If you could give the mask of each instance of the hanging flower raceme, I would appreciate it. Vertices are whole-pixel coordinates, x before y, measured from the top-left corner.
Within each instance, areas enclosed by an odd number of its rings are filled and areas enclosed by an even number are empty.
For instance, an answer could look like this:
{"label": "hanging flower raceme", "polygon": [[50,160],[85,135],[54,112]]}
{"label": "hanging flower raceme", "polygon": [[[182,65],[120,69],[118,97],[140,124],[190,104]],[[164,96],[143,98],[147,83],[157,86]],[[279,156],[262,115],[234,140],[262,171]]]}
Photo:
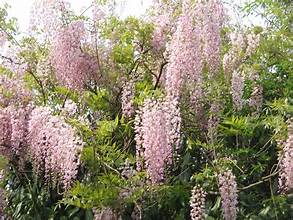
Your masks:
{"label": "hanging flower raceme", "polygon": [[28,124],[28,120],[31,108],[29,106],[18,108],[13,107],[15,106],[10,106],[0,110],[0,142],[1,150],[2,154],[6,156],[10,159],[11,156],[15,155],[24,157],[25,153],[26,153],[27,143]]}
{"label": "hanging flower raceme", "polygon": [[204,101],[206,97],[206,95],[203,89],[202,77],[199,77],[195,86],[190,92],[190,102],[193,110],[195,114],[196,121],[201,131],[206,131],[207,129],[207,123],[206,112],[204,104]]}
{"label": "hanging flower raceme", "polygon": [[170,23],[170,19],[168,14],[162,14],[164,15],[157,16],[155,22],[155,29],[152,38],[152,45],[156,52],[157,51],[162,51],[164,48],[166,44],[167,40],[167,33],[169,29]]}
{"label": "hanging flower raceme", "polygon": [[27,144],[27,137],[28,119],[31,111],[31,107],[30,103],[32,98],[31,92],[26,89],[24,85],[23,81],[18,78],[14,77],[10,78],[4,75],[0,75],[0,109],[1,121],[2,130],[0,127],[0,140],[1,138],[0,144],[4,153],[9,157],[15,155],[20,156],[24,156],[26,150]]}
{"label": "hanging flower raceme", "polygon": [[30,21],[30,25],[29,30],[32,31],[39,31],[43,32],[44,38],[53,39],[55,35],[57,30],[61,28],[63,24],[67,23],[68,16],[67,16],[69,9],[70,6],[68,2],[63,0],[35,0],[32,5],[31,12]]}
{"label": "hanging flower raceme", "polygon": [[245,49],[246,45],[244,35],[241,33],[235,33],[234,32],[229,35],[231,44],[231,48],[228,53],[225,54],[223,58],[223,67],[224,71],[227,75],[232,73],[233,71],[237,69],[241,62],[241,54],[244,49]]}
{"label": "hanging flower raceme", "polygon": [[283,146],[282,153],[280,156],[280,169],[279,182],[279,186],[280,192],[285,193],[289,193],[293,191],[293,120],[292,117],[289,121],[288,128],[288,137],[286,141],[284,142]]}
{"label": "hanging flower raceme", "polygon": [[2,31],[0,31],[0,47],[2,47],[5,43],[7,41],[7,37],[6,33],[5,33]]}
{"label": "hanging flower raceme", "polygon": [[163,108],[162,103],[155,100],[146,100],[143,107],[142,114],[142,131],[143,145],[144,154],[143,154],[148,175],[152,183],[157,183],[161,182],[164,178],[164,170],[165,162],[172,160],[172,146],[168,145],[167,136],[167,131],[165,126],[166,122],[165,112]]}
{"label": "hanging flower raceme", "polygon": [[244,78],[240,72],[236,71],[234,71],[232,75],[231,84],[231,90],[233,105],[234,110],[237,111],[241,111],[243,107],[243,101],[244,85]]}
{"label": "hanging flower raceme", "polygon": [[208,131],[207,135],[209,139],[209,140],[213,145],[213,143],[217,136],[217,128],[220,122],[219,113],[221,109],[220,103],[216,101],[213,101],[211,104],[210,111],[210,115],[208,121]]}
{"label": "hanging flower raceme", "polygon": [[248,101],[248,105],[252,108],[255,109],[256,112],[260,112],[262,107],[263,101],[263,87],[260,85],[256,85],[253,89],[252,93]]}
{"label": "hanging flower raceme", "polygon": [[241,33],[233,32],[230,35],[231,49],[224,55],[223,60],[223,68],[226,74],[228,75],[230,74],[238,68],[245,59],[246,58],[252,55],[257,49],[259,45],[260,41],[260,36],[261,35],[252,33],[245,35]]}
{"label": "hanging flower raceme", "polygon": [[181,143],[180,144],[181,139],[181,135],[180,131],[181,127],[181,115],[179,105],[179,100],[177,99],[171,99],[167,96],[164,103],[164,108],[166,120],[166,125],[167,137],[168,145],[172,147],[177,152],[173,152],[177,154],[180,149]]}
{"label": "hanging flower raceme", "polygon": [[[203,20],[202,18],[203,25],[203,29],[202,38],[204,42],[204,46],[203,50],[205,58],[206,64],[209,70],[209,75],[211,76],[216,73],[219,69],[221,61],[220,49],[221,47],[221,38],[220,34],[224,20],[224,10],[223,6],[222,1],[218,0],[209,0],[204,3],[202,7],[204,8],[203,15]],[[199,1],[198,3],[200,8],[203,2]]]}
{"label": "hanging flower raceme", "polygon": [[255,52],[259,46],[260,42],[260,35],[258,34],[251,33],[247,35],[247,41],[246,56],[251,56],[254,52],[255,54]]}
{"label": "hanging flower raceme", "polygon": [[183,11],[182,15],[178,18],[177,28],[173,36],[168,49],[170,52],[169,63],[167,68],[166,77],[166,86],[167,96],[175,98],[179,98],[181,93],[180,92],[183,83],[186,78],[195,82],[201,73],[203,65],[202,61],[201,40],[200,30],[194,26],[194,22],[190,7],[192,7],[188,1],[185,1],[183,7]]}
{"label": "hanging flower raceme", "polygon": [[168,35],[171,34],[174,25],[174,19],[173,12],[174,14],[174,9],[170,3],[167,4],[166,2],[159,0],[158,1],[154,1],[153,11],[153,15],[152,15],[150,20],[154,23],[154,31],[152,37],[152,45],[155,52],[162,52],[166,49],[166,45],[168,41]]}
{"label": "hanging flower raceme", "polygon": [[192,193],[190,201],[190,205],[191,209],[190,214],[192,220],[201,220],[205,219],[205,207],[206,193],[202,188],[198,186],[194,186],[193,190],[192,188]]}
{"label": "hanging flower raceme", "polygon": [[96,79],[98,69],[98,65],[95,58],[86,52],[81,49],[82,44],[81,44],[85,34],[85,29],[83,21],[77,21],[66,26],[68,27],[60,28],[57,32],[52,45],[50,57],[54,68],[55,68],[57,80],[63,85],[71,89],[76,90],[82,90],[85,86],[88,81]]}
{"label": "hanging flower raceme", "polygon": [[31,111],[31,105],[24,107],[16,109],[12,109],[10,114],[11,116],[11,126],[12,130],[11,139],[11,146],[13,150],[13,151],[16,155],[20,155],[24,156],[26,152],[27,144],[28,126],[28,122]]}
{"label": "hanging flower raceme", "polygon": [[221,197],[222,204],[223,214],[225,220],[236,220],[237,213],[238,195],[236,179],[233,173],[229,170],[218,175],[219,185],[219,189]]}
{"label": "hanging flower raceme", "polygon": [[12,127],[11,124],[11,117],[10,112],[8,108],[4,108],[6,109],[0,109],[0,144],[1,148],[10,146],[11,144]]}
{"label": "hanging flower raceme", "polygon": [[39,175],[44,171],[46,182],[55,187],[57,183],[61,183],[64,189],[68,189],[76,176],[79,163],[79,152],[81,151],[83,144],[79,137],[76,134],[75,130],[61,118],[57,116],[53,116],[48,108],[42,107],[37,107],[32,111],[31,118],[29,122],[29,133],[28,137],[29,143],[29,150],[33,163],[35,172]]}
{"label": "hanging flower raceme", "polygon": [[0,107],[6,107],[10,105],[19,106],[24,106],[28,105],[32,98],[31,93],[30,91],[26,89],[24,83],[21,79],[14,77],[9,77],[4,75],[0,75]]}
{"label": "hanging flower raceme", "polygon": [[142,123],[142,119],[143,109],[141,108],[137,110],[134,122],[135,135],[136,149],[136,168],[139,172],[140,171],[144,168],[143,165],[143,134]]}
{"label": "hanging flower raceme", "polygon": [[[168,50],[170,51],[169,62],[166,73],[166,87],[167,99],[179,99],[183,85],[187,85],[187,88],[192,88],[190,92],[190,100],[196,112],[197,120],[200,125],[207,124],[199,122],[203,119],[204,112],[202,98],[204,96],[203,87],[203,74],[202,76],[203,67],[205,63],[209,70],[209,76],[213,76],[219,69],[220,63],[220,51],[221,43],[220,32],[223,24],[224,16],[224,12],[222,2],[217,0],[207,1],[196,1],[194,6],[192,1],[186,0],[183,3],[182,15],[179,17],[176,30],[172,37]],[[205,126],[201,126],[201,130],[205,130]]]}
{"label": "hanging flower raceme", "polygon": [[134,113],[135,112],[134,105],[135,88],[135,84],[133,80],[130,80],[125,83],[122,89],[122,95],[121,99],[122,105],[122,110],[123,114],[127,117],[131,117]]}
{"label": "hanging flower raceme", "polygon": [[142,168],[142,162],[144,160],[148,175],[152,183],[158,183],[163,181],[164,177],[164,166],[172,164],[172,158],[177,145],[180,141],[180,133],[178,129],[180,129],[180,118],[178,110],[176,110],[177,105],[174,103],[158,101],[153,99],[146,99],[144,105],[136,117],[135,127],[136,135],[135,139],[137,146],[136,153],[137,151],[137,166],[139,170]]}

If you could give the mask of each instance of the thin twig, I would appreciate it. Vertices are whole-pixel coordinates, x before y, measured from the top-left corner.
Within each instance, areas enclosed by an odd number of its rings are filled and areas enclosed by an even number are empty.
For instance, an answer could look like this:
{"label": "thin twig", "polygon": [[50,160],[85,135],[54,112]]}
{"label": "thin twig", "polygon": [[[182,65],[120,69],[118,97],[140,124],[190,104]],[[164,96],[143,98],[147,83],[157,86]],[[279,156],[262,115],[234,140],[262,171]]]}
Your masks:
{"label": "thin twig", "polygon": [[47,102],[45,91],[42,81],[38,79],[36,75],[32,72],[30,68],[29,67],[26,71],[31,75],[40,87],[41,88],[41,92],[43,97],[43,101],[45,105]]}
{"label": "thin twig", "polygon": [[159,74],[156,81],[154,88],[155,91],[160,81],[160,79],[162,75],[164,67],[164,66],[168,64],[168,62],[163,62],[160,67]]}
{"label": "thin twig", "polygon": [[262,177],[262,179],[260,181],[256,182],[244,187],[238,189],[241,190],[245,190],[253,187],[260,184],[265,183],[263,182],[268,181],[272,178],[271,177],[275,176],[280,172],[278,171],[275,172],[264,177]]}

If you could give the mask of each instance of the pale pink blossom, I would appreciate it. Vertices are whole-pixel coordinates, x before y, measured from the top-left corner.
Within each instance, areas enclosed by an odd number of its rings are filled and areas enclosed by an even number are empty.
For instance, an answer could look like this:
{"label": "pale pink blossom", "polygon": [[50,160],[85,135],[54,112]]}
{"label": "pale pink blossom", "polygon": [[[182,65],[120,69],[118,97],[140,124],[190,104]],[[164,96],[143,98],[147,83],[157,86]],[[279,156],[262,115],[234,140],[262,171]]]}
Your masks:
{"label": "pale pink blossom", "polygon": [[220,34],[224,20],[224,10],[223,6],[222,1],[218,0],[208,0],[204,5],[203,29],[203,35],[204,47],[203,49],[206,63],[209,70],[210,77],[219,71],[221,59],[220,48],[221,50],[221,38]]}
{"label": "pale pink blossom", "polygon": [[241,72],[235,71],[234,71],[232,75],[231,84],[231,90],[233,105],[233,109],[236,111],[241,111],[243,107],[243,102],[244,84],[244,77],[243,77]]}
{"label": "pale pink blossom", "polygon": [[122,89],[121,104],[122,102],[122,110],[123,114],[127,117],[131,117],[134,114],[135,110],[134,102],[135,92],[135,84],[133,80],[132,80],[125,82],[125,83]]}
{"label": "pale pink blossom", "polygon": [[168,48],[170,52],[169,63],[167,67],[166,76],[166,88],[167,96],[175,98],[179,98],[181,93],[181,89],[185,79],[196,80],[202,71],[203,65],[202,61],[201,40],[200,28],[198,26],[194,27],[193,18],[192,14],[189,8],[189,4],[190,3],[186,2],[183,8],[183,12],[178,19],[177,28],[175,32],[172,37],[172,39]]}
{"label": "pale pink blossom", "polygon": [[78,21],[67,25],[69,26],[59,29],[58,31],[52,45],[50,57],[54,68],[56,73],[56,78],[62,85],[74,90],[83,90],[88,82],[96,79],[98,69],[98,65],[95,57],[86,52],[81,49],[81,43],[83,39],[85,33],[85,29],[83,21]]}
{"label": "pale pink blossom", "polygon": [[291,193],[293,190],[293,119],[291,118],[288,122],[288,136],[287,140],[283,143],[282,148],[283,146],[282,152],[279,157],[280,161],[280,167],[279,184],[279,188],[280,192],[285,193]]}
{"label": "pale pink blossom", "polygon": [[238,194],[236,179],[236,178],[233,173],[229,170],[218,175],[219,185],[219,189],[221,197],[223,216],[225,220],[236,220],[237,214]]}
{"label": "pale pink blossom", "polygon": [[256,113],[259,113],[261,110],[263,103],[263,87],[261,85],[258,85],[254,86],[252,93],[248,101],[249,106],[254,109]]}
{"label": "pale pink blossom", "polygon": [[44,171],[46,182],[55,187],[57,183],[61,183],[64,189],[68,189],[71,185],[74,178],[76,177],[79,164],[79,154],[82,148],[83,144],[81,140],[77,135],[75,130],[60,117],[52,115],[50,109],[43,107],[37,107],[32,112],[29,124],[29,133],[28,137],[29,143],[29,151],[34,167],[35,172],[39,175]]}
{"label": "pale pink blossom", "polygon": [[180,113],[176,102],[170,100],[164,101],[160,101],[152,99],[146,99],[142,108],[136,117],[135,124],[136,137],[135,137],[137,148],[136,150],[137,154],[137,167],[139,171],[143,168],[143,161],[149,177],[152,183],[161,183],[164,179],[164,170],[166,165],[171,165],[173,161],[173,157],[175,150],[179,148],[180,140],[180,126],[181,122]]}
{"label": "pale pink blossom", "polygon": [[206,192],[199,186],[194,186],[193,190],[192,188],[192,193],[191,198],[189,203],[191,208],[190,215],[192,220],[201,220],[205,219],[205,210]]}
{"label": "pale pink blossom", "polygon": [[11,125],[11,117],[10,112],[8,108],[4,108],[6,109],[0,109],[0,146],[3,147],[9,147],[11,144],[12,126]]}
{"label": "pale pink blossom", "polygon": [[32,95],[30,91],[26,88],[24,83],[23,80],[22,80],[17,77],[13,76],[14,77],[9,77],[5,75],[0,75],[0,107],[6,107],[10,105],[21,106],[25,106],[29,104],[32,98]]}

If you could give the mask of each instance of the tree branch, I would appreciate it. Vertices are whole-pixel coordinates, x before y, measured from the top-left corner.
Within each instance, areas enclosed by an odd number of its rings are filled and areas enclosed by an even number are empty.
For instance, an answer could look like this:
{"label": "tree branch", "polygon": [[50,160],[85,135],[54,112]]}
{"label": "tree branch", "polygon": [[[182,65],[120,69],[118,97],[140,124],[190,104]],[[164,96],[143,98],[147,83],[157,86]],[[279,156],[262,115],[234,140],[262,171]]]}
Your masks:
{"label": "tree branch", "polygon": [[278,174],[280,172],[278,171],[275,172],[266,176],[262,177],[260,181],[256,182],[244,187],[238,189],[241,190],[245,190],[253,187],[260,184],[264,183],[265,181],[269,181],[271,177],[272,177]]}
{"label": "tree branch", "polygon": [[160,81],[160,79],[162,75],[164,67],[164,66],[168,64],[168,62],[163,62],[160,67],[159,74],[157,78],[156,84],[155,84],[154,89],[155,91]]}

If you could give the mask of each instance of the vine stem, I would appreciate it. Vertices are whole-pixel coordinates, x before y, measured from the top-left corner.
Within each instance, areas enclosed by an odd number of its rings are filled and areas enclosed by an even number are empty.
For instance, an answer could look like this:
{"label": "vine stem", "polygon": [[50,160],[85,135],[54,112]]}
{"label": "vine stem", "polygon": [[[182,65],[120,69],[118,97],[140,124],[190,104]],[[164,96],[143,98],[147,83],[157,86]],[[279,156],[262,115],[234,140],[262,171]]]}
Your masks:
{"label": "vine stem", "polygon": [[280,172],[278,171],[277,171],[273,173],[263,177],[262,178],[260,181],[256,182],[244,187],[238,189],[241,190],[245,190],[253,187],[260,184],[264,183],[266,181],[270,181],[271,177],[277,176],[276,175]]}

